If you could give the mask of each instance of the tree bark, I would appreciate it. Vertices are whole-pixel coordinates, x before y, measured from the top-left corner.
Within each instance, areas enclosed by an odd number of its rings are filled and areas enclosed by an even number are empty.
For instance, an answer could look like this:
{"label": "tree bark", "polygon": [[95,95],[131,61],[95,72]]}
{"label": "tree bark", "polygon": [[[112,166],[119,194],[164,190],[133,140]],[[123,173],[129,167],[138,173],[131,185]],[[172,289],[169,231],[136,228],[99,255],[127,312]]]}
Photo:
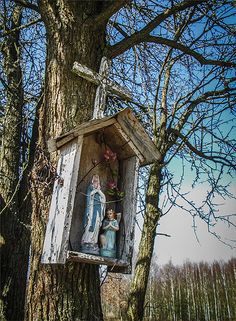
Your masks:
{"label": "tree bark", "polygon": [[146,198],[146,211],[144,221],[143,229],[141,239],[139,247],[139,251],[134,273],[134,277],[131,284],[131,288],[129,296],[128,309],[128,320],[133,321],[141,321],[143,318],[145,297],[149,274],[155,238],[157,224],[160,216],[160,212],[158,208],[159,198],[159,194],[161,186],[161,167],[159,163],[152,164],[152,166],[149,178],[148,187]]}
{"label": "tree bark", "polygon": [[[3,67],[6,78],[7,101],[4,111],[3,130],[0,160],[1,174],[0,188],[1,202],[1,292],[0,315],[1,320],[16,321],[23,320],[24,314],[24,305],[26,285],[26,279],[28,263],[29,243],[29,230],[27,229],[28,217],[28,213],[20,211],[21,202],[20,195],[21,188],[20,181],[24,174],[20,163],[22,123],[22,113],[24,101],[22,78],[22,72],[20,62],[21,53],[19,40],[20,32],[18,28],[21,24],[21,8],[18,6],[14,6],[11,17],[11,28],[16,30],[9,33],[2,44],[1,50],[4,58],[3,63]],[[19,172],[22,171],[21,178]]]}
{"label": "tree bark", "polygon": [[56,1],[45,0],[40,2],[40,11],[46,26],[47,36],[47,59],[44,101],[39,112],[39,135],[34,167],[32,173],[32,193],[33,199],[32,222],[32,234],[30,274],[28,285],[26,320],[38,321],[57,320],[103,320],[100,297],[100,287],[98,266],[68,262],[65,266],[47,265],[42,265],[40,261],[49,209],[53,182],[52,166],[56,166],[56,157],[48,154],[46,144],[47,140],[69,130],[78,124],[88,120],[92,117],[96,86],[72,73],[73,61],[77,61],[98,72],[101,59],[104,54],[105,46],[105,24],[96,29],[95,26],[86,23],[93,15],[97,16],[102,13],[106,4],[101,1],[97,2],[91,1]]}

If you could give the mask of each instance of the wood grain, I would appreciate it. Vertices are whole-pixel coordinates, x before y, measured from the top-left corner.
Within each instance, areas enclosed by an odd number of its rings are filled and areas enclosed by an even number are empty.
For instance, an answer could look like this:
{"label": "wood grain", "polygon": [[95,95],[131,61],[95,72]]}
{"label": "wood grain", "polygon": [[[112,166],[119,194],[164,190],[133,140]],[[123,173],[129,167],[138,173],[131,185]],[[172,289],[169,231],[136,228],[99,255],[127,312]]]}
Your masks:
{"label": "wood grain", "polygon": [[49,218],[47,226],[41,262],[44,263],[65,263],[66,259],[66,251],[68,244],[70,225],[71,222],[78,174],[83,137],[79,136],[77,139],[66,145],[62,148],[57,167],[57,172],[60,176],[61,184],[59,184],[59,180],[55,180],[49,214]]}

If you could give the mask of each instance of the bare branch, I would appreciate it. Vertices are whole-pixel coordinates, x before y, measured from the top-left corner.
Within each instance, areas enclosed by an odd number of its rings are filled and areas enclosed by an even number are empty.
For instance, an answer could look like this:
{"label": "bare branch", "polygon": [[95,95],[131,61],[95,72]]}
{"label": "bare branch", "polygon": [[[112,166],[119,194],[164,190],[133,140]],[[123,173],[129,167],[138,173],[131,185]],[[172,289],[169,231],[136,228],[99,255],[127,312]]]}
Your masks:
{"label": "bare branch", "polygon": [[174,129],[170,129],[170,132],[182,139],[182,140],[187,147],[194,153],[199,156],[205,159],[222,164],[222,165],[229,166],[235,169],[236,169],[236,162],[235,164],[226,158],[221,156],[210,156],[206,154],[199,150],[195,147],[188,141],[187,137],[180,133],[178,130]]}
{"label": "bare branch", "polygon": [[128,35],[121,27],[117,22],[112,22],[111,26],[112,25],[118,32],[120,32],[121,35],[125,37],[128,37]]}
{"label": "bare branch", "polygon": [[171,235],[164,233],[156,233],[156,235],[161,236],[171,237]]}
{"label": "bare branch", "polygon": [[31,9],[39,13],[40,13],[39,7],[37,5],[30,3],[25,0],[14,0],[15,3],[24,7],[27,8]]}
{"label": "bare branch", "polygon": [[[216,91],[216,90],[206,92],[191,102],[186,110],[182,115],[175,129],[180,132],[187,120],[196,106],[203,102],[205,102],[208,98],[212,98],[223,97],[221,96],[229,93],[235,91],[235,88],[231,88],[227,86],[227,87],[221,90]],[[231,80],[230,78],[230,82],[234,82],[236,79],[236,78],[232,78]]]}
{"label": "bare branch", "polygon": [[3,37],[8,35],[14,32],[28,27],[42,21],[42,19],[40,18],[38,19],[37,19],[28,23],[15,28],[4,32],[1,35],[0,33],[0,37]]}
{"label": "bare branch", "polygon": [[148,36],[142,41],[147,42],[153,42],[157,44],[163,44],[168,46],[179,50],[186,54],[187,54],[193,57],[198,61],[199,61],[201,65],[215,65],[228,67],[232,67],[236,66],[236,63],[228,61],[209,59],[206,58],[202,55],[189,47],[186,46],[174,40],[169,39],[161,37],[152,36]]}
{"label": "bare branch", "polygon": [[165,10],[149,23],[142,29],[141,30],[136,32],[129,37],[127,37],[116,44],[110,47],[108,54],[110,58],[113,58],[121,54],[132,47],[134,45],[143,42],[150,32],[166,19],[172,15],[177,12],[179,12],[202,3],[207,2],[206,0],[196,0],[194,1],[190,0],[186,0],[172,7]]}

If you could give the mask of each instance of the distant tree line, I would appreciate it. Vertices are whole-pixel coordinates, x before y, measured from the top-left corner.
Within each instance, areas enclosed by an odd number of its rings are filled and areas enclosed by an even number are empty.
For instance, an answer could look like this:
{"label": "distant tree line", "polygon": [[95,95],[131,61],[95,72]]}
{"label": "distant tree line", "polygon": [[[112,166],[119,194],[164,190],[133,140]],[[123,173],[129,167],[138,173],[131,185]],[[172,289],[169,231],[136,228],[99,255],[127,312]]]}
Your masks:
{"label": "distant tree line", "polygon": [[[225,262],[203,263],[194,263],[188,262],[181,266],[175,266],[171,263],[161,267],[153,266],[149,280],[149,284],[146,296],[145,313],[145,320],[156,321],[236,321],[236,258],[233,258],[226,263]],[[111,274],[103,286],[104,313],[107,317],[107,320],[125,320],[125,316],[124,312],[126,299],[129,289],[129,281],[127,277],[123,277],[123,279],[115,278]]]}

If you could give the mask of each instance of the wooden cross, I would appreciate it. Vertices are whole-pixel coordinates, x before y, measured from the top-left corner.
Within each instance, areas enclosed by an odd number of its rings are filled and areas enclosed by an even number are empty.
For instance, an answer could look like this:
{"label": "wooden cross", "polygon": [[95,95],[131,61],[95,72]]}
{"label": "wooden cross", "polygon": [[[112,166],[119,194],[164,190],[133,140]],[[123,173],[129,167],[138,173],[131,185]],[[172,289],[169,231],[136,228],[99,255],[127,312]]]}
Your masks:
{"label": "wooden cross", "polygon": [[98,86],[96,92],[94,107],[93,119],[98,119],[103,117],[103,112],[105,108],[106,100],[106,95],[110,93],[111,94],[115,94],[123,99],[128,101],[132,100],[131,94],[127,89],[122,87],[116,83],[108,79],[108,75],[110,66],[110,64],[107,58],[103,56],[101,63],[99,73],[93,71],[87,67],[76,62],[74,64],[72,70],[74,72],[81,77],[89,81],[90,81]]}

